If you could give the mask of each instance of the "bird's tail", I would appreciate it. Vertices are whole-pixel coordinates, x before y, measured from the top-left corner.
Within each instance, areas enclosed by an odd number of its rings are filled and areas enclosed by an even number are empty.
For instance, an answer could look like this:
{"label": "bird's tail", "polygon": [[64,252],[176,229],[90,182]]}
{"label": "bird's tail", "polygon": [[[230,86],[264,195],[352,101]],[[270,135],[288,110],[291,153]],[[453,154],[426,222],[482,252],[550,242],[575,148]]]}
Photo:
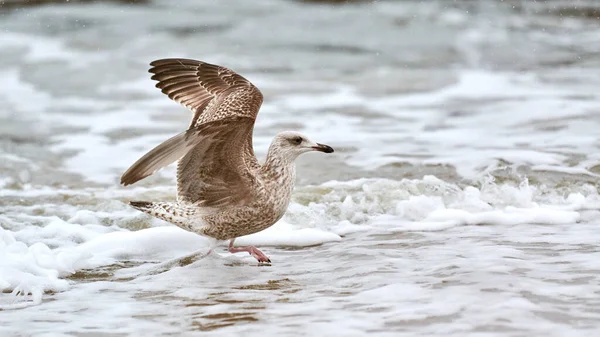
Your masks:
{"label": "bird's tail", "polygon": [[135,201],[129,201],[131,206],[136,209],[151,215],[162,220],[169,222],[189,231],[197,231],[198,227],[202,227],[200,223],[194,223],[196,222],[200,222],[200,218],[196,216],[197,208],[184,205],[174,202],[157,202]]}

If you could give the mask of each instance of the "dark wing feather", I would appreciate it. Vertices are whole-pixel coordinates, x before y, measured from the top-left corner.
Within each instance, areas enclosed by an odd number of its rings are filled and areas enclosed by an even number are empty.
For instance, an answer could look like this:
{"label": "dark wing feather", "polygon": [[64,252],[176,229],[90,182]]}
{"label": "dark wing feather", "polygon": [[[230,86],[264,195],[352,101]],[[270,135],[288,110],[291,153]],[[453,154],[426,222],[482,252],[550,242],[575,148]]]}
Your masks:
{"label": "dark wing feather", "polygon": [[192,138],[193,130],[191,129],[173,137],[162,143],[147,153],[133,164],[121,177],[121,183],[125,186],[132,184],[153,174],[163,168],[178,160],[194,147],[200,138]]}

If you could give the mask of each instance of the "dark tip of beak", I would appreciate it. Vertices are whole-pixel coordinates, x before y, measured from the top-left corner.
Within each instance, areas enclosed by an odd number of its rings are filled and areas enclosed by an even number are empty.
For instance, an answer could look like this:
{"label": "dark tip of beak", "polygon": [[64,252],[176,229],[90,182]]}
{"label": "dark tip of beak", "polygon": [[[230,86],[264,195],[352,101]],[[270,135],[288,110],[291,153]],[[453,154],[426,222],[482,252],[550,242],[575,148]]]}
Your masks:
{"label": "dark tip of beak", "polygon": [[326,153],[333,153],[334,151],[335,150],[331,147],[327,145],[318,143],[316,144],[318,145],[312,148],[316,150],[316,151],[320,151]]}

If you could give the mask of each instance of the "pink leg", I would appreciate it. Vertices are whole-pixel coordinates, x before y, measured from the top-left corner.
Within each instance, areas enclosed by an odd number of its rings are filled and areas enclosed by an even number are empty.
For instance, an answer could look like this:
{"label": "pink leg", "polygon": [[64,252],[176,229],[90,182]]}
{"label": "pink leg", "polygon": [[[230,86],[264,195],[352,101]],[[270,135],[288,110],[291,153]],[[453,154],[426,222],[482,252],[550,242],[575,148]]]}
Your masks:
{"label": "pink leg", "polygon": [[231,253],[243,252],[247,252],[260,262],[266,262],[271,263],[270,259],[262,252],[254,246],[250,246],[235,248],[233,246],[235,239],[232,239],[229,244],[228,251]]}

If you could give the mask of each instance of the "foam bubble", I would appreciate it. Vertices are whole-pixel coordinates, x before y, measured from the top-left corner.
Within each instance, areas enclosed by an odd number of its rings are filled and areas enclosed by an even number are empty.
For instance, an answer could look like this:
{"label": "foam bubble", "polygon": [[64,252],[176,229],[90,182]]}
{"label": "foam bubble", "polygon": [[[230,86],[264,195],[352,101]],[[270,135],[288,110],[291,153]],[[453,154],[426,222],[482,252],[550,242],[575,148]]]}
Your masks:
{"label": "foam bubble", "polygon": [[13,295],[20,296],[12,299],[4,297],[0,303],[0,309],[17,308],[41,303],[43,292],[48,291],[63,291],[69,288],[68,282],[60,277],[71,272],[78,257],[73,255],[63,254],[52,250],[43,243],[36,243],[28,246],[22,242],[16,240],[11,232],[0,228],[0,284],[0,293],[11,290]]}
{"label": "foam bubble", "polygon": [[236,245],[276,246],[290,246],[303,247],[316,245],[328,242],[333,242],[340,241],[341,237],[337,234],[325,230],[314,228],[302,228],[298,229],[298,227],[280,220],[277,224],[263,231],[236,239]]}

